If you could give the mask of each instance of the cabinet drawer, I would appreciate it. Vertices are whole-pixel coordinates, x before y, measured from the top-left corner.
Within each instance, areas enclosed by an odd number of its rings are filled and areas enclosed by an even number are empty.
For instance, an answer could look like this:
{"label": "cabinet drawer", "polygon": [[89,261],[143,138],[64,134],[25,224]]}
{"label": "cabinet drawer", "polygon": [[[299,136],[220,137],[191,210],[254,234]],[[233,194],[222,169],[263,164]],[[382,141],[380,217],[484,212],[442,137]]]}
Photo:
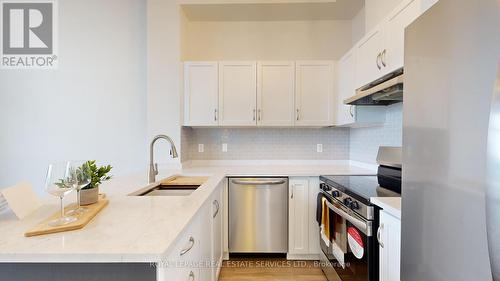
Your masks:
{"label": "cabinet drawer", "polygon": [[202,232],[200,224],[201,219],[198,213],[174,243],[166,260],[160,266],[158,273],[158,281],[168,281],[173,280],[177,281],[184,280],[188,281],[193,280],[199,280],[201,262],[202,262],[201,256]]}

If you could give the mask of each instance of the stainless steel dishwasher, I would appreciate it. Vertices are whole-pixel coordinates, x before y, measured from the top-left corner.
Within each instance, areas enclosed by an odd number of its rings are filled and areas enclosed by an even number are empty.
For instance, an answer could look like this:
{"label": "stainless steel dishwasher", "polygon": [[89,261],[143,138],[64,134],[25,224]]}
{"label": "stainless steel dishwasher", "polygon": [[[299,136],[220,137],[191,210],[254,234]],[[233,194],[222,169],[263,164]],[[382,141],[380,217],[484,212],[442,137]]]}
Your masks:
{"label": "stainless steel dishwasher", "polygon": [[229,248],[229,253],[286,253],[288,249],[288,178],[229,178]]}

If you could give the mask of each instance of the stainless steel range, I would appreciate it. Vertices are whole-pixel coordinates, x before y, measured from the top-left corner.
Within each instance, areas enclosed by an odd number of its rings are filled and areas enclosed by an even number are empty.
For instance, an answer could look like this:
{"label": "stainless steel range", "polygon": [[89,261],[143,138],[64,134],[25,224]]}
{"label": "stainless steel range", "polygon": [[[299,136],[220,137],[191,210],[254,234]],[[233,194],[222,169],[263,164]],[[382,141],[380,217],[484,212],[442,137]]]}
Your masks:
{"label": "stainless steel range", "polygon": [[[377,175],[369,176],[320,176],[320,192],[318,196],[318,206],[317,217],[318,223],[322,225],[319,237],[321,248],[321,266],[329,281],[349,280],[370,281],[379,280],[378,242],[376,237],[379,221],[378,217],[379,209],[369,202],[371,197],[399,197],[401,192],[401,148],[381,147],[377,159],[379,166]],[[325,234],[323,217],[328,216],[328,235]],[[323,200],[328,208],[328,214],[323,212]]]}

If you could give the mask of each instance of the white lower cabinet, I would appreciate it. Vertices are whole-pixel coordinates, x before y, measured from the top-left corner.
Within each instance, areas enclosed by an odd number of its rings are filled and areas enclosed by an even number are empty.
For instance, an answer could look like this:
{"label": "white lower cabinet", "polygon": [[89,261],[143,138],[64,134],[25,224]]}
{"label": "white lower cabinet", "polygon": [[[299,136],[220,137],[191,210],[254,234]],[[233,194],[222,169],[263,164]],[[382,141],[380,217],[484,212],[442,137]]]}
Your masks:
{"label": "white lower cabinet", "polygon": [[315,177],[294,177],[289,179],[289,240],[288,259],[315,259],[319,253],[318,226],[315,219],[316,205],[316,199],[319,189],[319,178]]}
{"label": "white lower cabinet", "polygon": [[157,269],[157,281],[217,281],[220,270],[222,257],[222,244],[223,238],[222,227],[222,215],[223,211],[222,198],[222,188],[223,184],[220,184],[204,205],[203,205],[184,231],[179,236],[166,259],[159,263]]}
{"label": "white lower cabinet", "polygon": [[377,234],[377,238],[379,242],[380,276],[380,281],[400,281],[400,268],[401,234],[401,220],[382,210],[380,213],[380,225]]}
{"label": "white lower cabinet", "polygon": [[307,254],[309,250],[308,241],[309,243],[308,218],[309,213],[308,208],[308,190],[309,184],[307,178],[297,178],[295,179],[290,179],[289,184],[289,249],[288,254],[292,255],[301,254]]}
{"label": "white lower cabinet", "polygon": [[166,260],[162,260],[157,269],[157,281],[186,281],[199,280],[200,273],[200,269],[197,265],[202,259],[202,240],[206,238],[202,234],[202,217],[200,212],[190,223],[189,225],[178,238]]}
{"label": "white lower cabinet", "polygon": [[224,211],[222,193],[223,195],[223,184],[221,184],[214,193],[211,200],[212,208],[211,216],[212,222],[212,243],[211,260],[213,264],[211,266],[211,276],[213,281],[219,280],[218,279],[222,263],[223,255],[223,243],[224,239],[223,234],[223,209]]}

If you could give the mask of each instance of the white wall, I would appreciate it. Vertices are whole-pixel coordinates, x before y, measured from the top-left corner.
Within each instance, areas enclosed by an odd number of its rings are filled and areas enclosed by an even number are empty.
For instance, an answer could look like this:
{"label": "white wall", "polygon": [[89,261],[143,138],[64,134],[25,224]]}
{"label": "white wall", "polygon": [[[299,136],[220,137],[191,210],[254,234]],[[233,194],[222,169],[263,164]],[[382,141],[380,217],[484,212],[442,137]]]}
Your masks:
{"label": "white wall", "polygon": [[[148,0],[147,14],[148,40],[147,58],[148,64],[148,99],[147,103],[148,121],[147,132],[149,140],[158,134],[165,134],[170,136],[173,140],[180,152],[181,138],[180,139],[181,109],[181,62],[181,54],[180,47],[181,43],[180,32],[180,8],[176,1],[170,0],[166,1],[162,0]],[[176,159],[171,159],[168,153],[169,149],[169,144],[158,142],[155,151],[156,161],[159,163],[180,163],[180,158]]]}
{"label": "white wall", "polygon": [[402,0],[365,0],[365,30],[368,31],[372,29],[375,26],[391,12],[398,4],[402,2]]}
{"label": "white wall", "polygon": [[113,174],[118,175],[146,168],[147,147],[146,142],[146,6],[143,0],[59,0],[59,68],[55,70],[0,70],[0,187],[8,186],[22,180],[29,180],[41,193],[47,165],[52,162],[74,159],[93,159],[114,165]]}
{"label": "white wall", "polygon": [[186,33],[183,48],[183,60],[296,60],[319,59],[339,59],[350,47],[352,42],[351,35],[351,21],[334,21],[327,20],[323,21],[230,21],[218,22],[186,21],[183,29]]}
{"label": "white wall", "polygon": [[356,44],[364,35],[366,31],[366,29],[365,31],[366,26],[365,22],[366,18],[365,12],[366,10],[364,6],[356,15],[352,20],[352,24],[351,22],[352,28],[352,45]]}

